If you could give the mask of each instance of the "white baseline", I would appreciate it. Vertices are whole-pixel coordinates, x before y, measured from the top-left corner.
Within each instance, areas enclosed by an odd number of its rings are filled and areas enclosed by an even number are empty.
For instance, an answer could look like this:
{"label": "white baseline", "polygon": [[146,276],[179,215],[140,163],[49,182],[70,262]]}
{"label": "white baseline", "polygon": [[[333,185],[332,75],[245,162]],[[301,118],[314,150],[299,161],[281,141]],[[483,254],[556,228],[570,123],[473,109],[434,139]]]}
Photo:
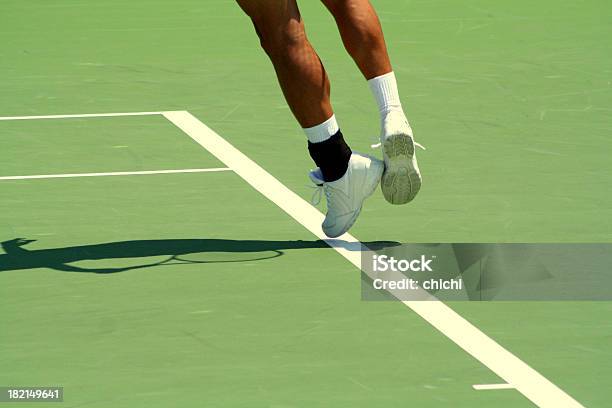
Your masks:
{"label": "white baseline", "polygon": [[0,117],[0,121],[28,120],[62,119],[79,118],[113,117],[138,116],[144,116],[159,115],[163,113],[158,111],[157,112],[153,111],[154,112],[136,112],[114,113],[104,113],[82,114],[45,115],[27,116],[12,116]]}
{"label": "white baseline", "polygon": [[62,178],[93,177],[123,176],[138,175],[170,174],[189,173],[215,172],[230,171],[232,170],[228,168],[201,168],[199,169],[187,169],[165,170],[134,171],[112,172],[88,173],[50,174],[36,175],[14,176],[4,176],[0,177],[0,181],[13,180],[43,179]]}

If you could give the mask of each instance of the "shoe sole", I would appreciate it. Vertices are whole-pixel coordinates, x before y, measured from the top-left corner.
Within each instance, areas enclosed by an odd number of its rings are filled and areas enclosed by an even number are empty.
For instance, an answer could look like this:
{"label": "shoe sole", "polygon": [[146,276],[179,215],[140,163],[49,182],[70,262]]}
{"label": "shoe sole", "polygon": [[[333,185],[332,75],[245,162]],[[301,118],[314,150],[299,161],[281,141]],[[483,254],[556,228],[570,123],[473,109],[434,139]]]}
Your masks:
{"label": "shoe sole", "polygon": [[[378,174],[374,180],[376,181],[366,188],[366,193],[363,200],[362,199],[362,204],[351,219],[347,224],[341,233],[337,234],[330,235],[326,233],[329,238],[336,238],[349,231],[352,227],[358,218],[363,207],[363,202],[372,195],[373,195],[381,179],[381,173],[385,174],[384,173],[384,167],[380,162],[376,162],[376,166],[378,167]],[[372,160],[377,160],[376,158]]]}
{"label": "shoe sole", "polygon": [[385,171],[382,176],[381,185],[382,192],[386,200],[390,203],[396,205],[405,204],[413,200],[419,191],[421,186],[421,176],[419,172],[413,164],[413,160],[415,152],[414,142],[410,136],[406,134],[398,134],[387,137],[383,144],[383,151],[385,166]]}

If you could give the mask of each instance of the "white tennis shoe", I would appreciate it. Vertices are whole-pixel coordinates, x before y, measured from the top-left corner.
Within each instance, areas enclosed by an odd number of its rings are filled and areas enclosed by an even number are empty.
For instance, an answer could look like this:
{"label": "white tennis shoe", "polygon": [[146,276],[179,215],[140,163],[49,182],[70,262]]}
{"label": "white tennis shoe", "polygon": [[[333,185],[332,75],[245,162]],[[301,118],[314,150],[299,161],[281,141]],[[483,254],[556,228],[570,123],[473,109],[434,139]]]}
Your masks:
{"label": "white tennis shoe", "polygon": [[[327,202],[327,213],[322,226],[323,231],[328,237],[333,238],[340,236],[349,230],[355,222],[366,198],[373,194],[381,178],[384,168],[383,162],[372,157],[353,152],[350,158],[347,171],[340,179],[332,182],[324,182],[321,170],[317,168],[309,173],[309,177],[318,188],[313,197],[313,204],[317,205],[321,199],[322,192],[324,192]],[[318,200],[314,199],[318,196]]]}
{"label": "white tennis shoe", "polygon": [[416,159],[415,146],[423,147],[414,141],[413,132],[403,112],[399,110],[393,110],[388,113],[382,121],[381,139],[385,169],[381,182],[381,189],[386,200],[392,204],[404,204],[412,201],[420,190],[422,180]]}

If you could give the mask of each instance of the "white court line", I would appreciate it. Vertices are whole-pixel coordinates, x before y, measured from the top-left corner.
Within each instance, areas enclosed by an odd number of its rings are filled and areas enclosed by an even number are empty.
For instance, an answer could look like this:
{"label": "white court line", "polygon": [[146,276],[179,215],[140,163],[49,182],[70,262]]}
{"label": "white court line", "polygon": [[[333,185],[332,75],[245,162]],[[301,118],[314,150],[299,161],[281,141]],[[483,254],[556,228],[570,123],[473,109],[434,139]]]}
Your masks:
{"label": "white court line", "polygon": [[135,116],[144,116],[159,115],[163,112],[158,111],[156,112],[135,112],[113,113],[104,113],[82,114],[54,115],[25,116],[16,116],[0,117],[0,121],[25,120],[50,119],[57,119],[80,118],[110,117]]}
{"label": "white court line", "polygon": [[123,176],[134,175],[172,174],[181,173],[191,173],[214,172],[231,171],[231,168],[203,168],[201,169],[188,169],[166,170],[138,171],[113,172],[91,173],[56,174],[37,175],[15,176],[4,176],[0,177],[0,181],[5,180],[16,180],[39,179],[64,178],[89,177]]}
{"label": "white court line", "polygon": [[508,389],[512,389],[516,388],[509,384],[503,383],[501,384],[476,384],[472,387],[476,390],[491,390]]}
{"label": "white court line", "polygon": [[[584,408],[582,405],[535,370],[501,346],[441,301],[402,301],[404,305],[410,308],[442,333],[541,408]],[[360,251],[350,250],[350,243],[360,245],[359,241],[347,232],[336,240],[327,239],[321,229],[321,223],[324,217],[320,212],[284,185],[245,155],[187,111],[162,112],[162,114],[168,119],[240,176],[247,182],[315,235],[326,242],[355,266],[361,268]],[[435,299],[425,293],[424,298]]]}

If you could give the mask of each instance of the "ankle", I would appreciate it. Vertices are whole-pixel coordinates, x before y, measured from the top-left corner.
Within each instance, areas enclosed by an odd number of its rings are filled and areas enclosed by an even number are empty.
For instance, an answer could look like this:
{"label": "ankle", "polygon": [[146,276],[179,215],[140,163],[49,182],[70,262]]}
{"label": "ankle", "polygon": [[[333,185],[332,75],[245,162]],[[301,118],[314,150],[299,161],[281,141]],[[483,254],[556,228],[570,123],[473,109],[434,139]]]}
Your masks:
{"label": "ankle", "polygon": [[349,161],[352,153],[350,148],[344,140],[342,133],[338,129],[338,132],[328,139],[322,142],[316,143],[308,142],[308,149],[311,156],[314,161],[320,169],[325,182],[332,182],[341,178],[347,171]]}
{"label": "ankle", "polygon": [[392,70],[391,72],[368,80],[369,86],[377,104],[379,111],[382,115],[390,111],[398,110],[402,111],[402,107],[399,95],[396,78],[394,73]]}

